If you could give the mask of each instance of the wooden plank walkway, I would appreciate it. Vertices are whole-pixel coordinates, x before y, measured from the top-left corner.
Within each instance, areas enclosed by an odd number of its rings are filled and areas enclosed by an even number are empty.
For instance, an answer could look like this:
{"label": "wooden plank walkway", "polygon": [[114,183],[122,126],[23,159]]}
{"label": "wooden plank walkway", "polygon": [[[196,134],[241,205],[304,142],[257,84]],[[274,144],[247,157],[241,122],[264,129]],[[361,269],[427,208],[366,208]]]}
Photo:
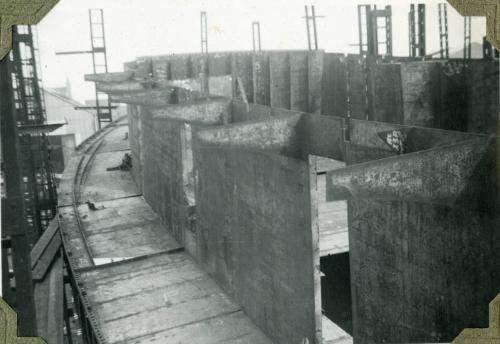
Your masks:
{"label": "wooden plank walkway", "polygon": [[107,343],[221,343],[271,343],[252,323],[243,313],[240,307],[223,293],[208,275],[184,252],[164,253],[143,259],[115,264],[106,265],[81,273],[80,277],[87,290],[88,297]]}
{"label": "wooden plank walkway", "polygon": [[79,211],[89,245],[96,265],[106,263],[110,261],[141,256],[181,248],[161,223],[160,219],[145,202],[143,198],[139,196],[132,197],[112,200],[96,203],[97,207],[104,207],[104,210],[92,211],[85,205],[79,206]]}

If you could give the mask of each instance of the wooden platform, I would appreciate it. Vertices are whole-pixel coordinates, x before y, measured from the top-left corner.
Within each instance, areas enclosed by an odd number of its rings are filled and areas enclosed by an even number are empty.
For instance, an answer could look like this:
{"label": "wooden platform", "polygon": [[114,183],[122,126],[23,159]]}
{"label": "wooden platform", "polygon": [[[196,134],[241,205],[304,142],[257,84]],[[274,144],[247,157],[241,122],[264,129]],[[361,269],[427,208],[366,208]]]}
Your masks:
{"label": "wooden platform", "polygon": [[192,259],[184,252],[162,254],[143,259],[102,266],[86,272],[81,272],[81,278],[88,292],[88,297],[107,343],[188,343],[192,344],[199,343],[271,343],[251,322],[243,313],[240,307],[224,294],[206,273],[202,271]]}
{"label": "wooden platform", "polygon": [[84,227],[87,239],[94,261],[97,265],[115,260],[136,257],[164,251],[176,249],[182,247],[173,238],[162,224],[158,216],[154,213],[141,196],[130,197],[95,203],[97,207],[105,208],[97,211],[90,211],[86,204],[78,206],[82,223]]}

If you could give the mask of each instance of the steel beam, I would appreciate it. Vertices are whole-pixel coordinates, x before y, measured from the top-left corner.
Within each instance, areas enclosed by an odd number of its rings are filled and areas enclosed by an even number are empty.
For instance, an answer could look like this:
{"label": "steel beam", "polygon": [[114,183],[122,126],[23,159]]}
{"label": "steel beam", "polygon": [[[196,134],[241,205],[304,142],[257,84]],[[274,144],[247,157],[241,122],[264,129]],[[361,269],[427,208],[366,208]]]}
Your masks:
{"label": "steel beam", "polygon": [[253,51],[256,52],[256,51],[260,52],[261,50],[261,40],[260,27],[260,23],[256,21],[254,22],[252,22],[252,31],[253,47]]}
{"label": "steel beam", "polygon": [[131,70],[129,70],[129,71],[109,73],[91,74],[87,74],[83,77],[85,81],[98,82],[104,82],[108,83],[117,82],[123,82],[128,81],[134,78],[135,74],[135,72]]}
{"label": "steel beam", "polygon": [[333,201],[359,198],[366,199],[399,200],[450,205],[467,190],[470,183],[470,178],[488,149],[491,138],[483,137],[451,145],[354,165],[341,169],[327,172],[327,201]]}
{"label": "steel beam", "polygon": [[425,35],[426,31],[425,24],[426,24],[425,9],[425,4],[417,4],[417,11],[415,11],[415,5],[410,3],[410,11],[408,15],[409,19],[409,55],[412,57],[425,57],[426,53],[426,39]]}
{"label": "steel beam", "polygon": [[439,17],[440,47],[440,58],[444,58],[449,59],[448,33],[448,29],[447,8],[447,3],[439,3],[438,6]]}
{"label": "steel beam", "polygon": [[227,117],[229,113],[230,100],[226,99],[220,100],[205,100],[174,105],[166,107],[154,107],[149,110],[153,119],[160,120],[164,119],[168,120],[207,125],[221,125],[228,122],[228,118]]}
{"label": "steel beam", "polygon": [[91,54],[94,52],[91,50],[85,50],[81,51],[70,51],[60,52],[56,52],[55,55],[74,55],[87,54]]}
{"label": "steel beam", "polygon": [[471,59],[471,17],[469,16],[464,16],[464,53],[463,58],[466,59]]}
{"label": "steel beam", "polygon": [[207,17],[207,13],[203,10],[200,14],[200,24],[201,44],[201,53],[203,54],[207,54],[208,52],[208,38]]}
{"label": "steel beam", "polygon": [[128,92],[144,90],[145,88],[142,82],[132,80],[130,81],[116,83],[100,82],[96,82],[95,86],[97,91],[100,92],[109,94],[124,93]]}
{"label": "steel beam", "polygon": [[426,53],[426,25],[425,4],[418,4],[418,53],[420,57],[425,57]]}
{"label": "steel beam", "polygon": [[121,103],[137,105],[164,106],[178,103],[176,92],[176,88],[172,87],[173,88],[169,88],[158,90],[147,90],[127,93],[115,94],[111,94],[111,103]]}
{"label": "steel beam", "polygon": [[[97,110],[98,107],[96,106],[74,106],[73,108],[76,110]],[[111,109],[116,109],[119,107],[117,106],[110,106]]]}

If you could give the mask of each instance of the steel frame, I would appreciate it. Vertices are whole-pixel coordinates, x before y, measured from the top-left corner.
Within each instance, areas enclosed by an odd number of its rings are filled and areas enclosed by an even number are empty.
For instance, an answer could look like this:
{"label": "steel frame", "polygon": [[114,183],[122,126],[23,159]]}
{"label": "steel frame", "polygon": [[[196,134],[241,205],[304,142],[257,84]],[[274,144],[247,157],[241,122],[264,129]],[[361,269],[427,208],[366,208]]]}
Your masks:
{"label": "steel frame", "polygon": [[261,49],[261,40],[260,27],[260,23],[256,21],[254,22],[252,22],[252,32],[253,46],[253,50],[254,52],[259,51],[260,53]]}
{"label": "steel frame", "polygon": [[464,51],[463,58],[466,59],[471,59],[471,17],[469,16],[464,16]]}
{"label": "steel frame", "polygon": [[[30,240],[33,245],[56,213],[57,198],[51,165],[49,159],[48,140],[44,131],[39,133],[25,134],[19,136],[22,164],[21,162],[23,182],[26,191],[29,195],[26,199],[26,219],[28,223]],[[45,104],[37,67],[37,49],[34,29],[30,26],[16,26],[13,30],[14,43],[11,57],[12,69],[12,94],[15,103],[17,123],[18,127],[34,125],[45,126],[46,122]]]}
{"label": "steel frame", "polygon": [[201,53],[203,54],[207,54],[208,52],[208,39],[207,18],[207,13],[203,10],[200,14],[200,20],[201,40]]}
{"label": "steel frame", "polygon": [[[320,16],[316,16],[315,12],[315,8],[313,4],[311,7],[311,15],[309,15],[309,10],[307,4],[305,7],[305,15],[307,35],[308,45],[308,49],[309,51],[314,50],[318,50],[318,43],[317,32],[316,19],[321,17]],[[312,29],[311,27],[312,24]]]}
{"label": "steel frame", "polygon": [[[91,52],[93,64],[93,70],[94,74],[101,73],[108,73],[107,53],[105,35],[103,9],[89,9],[89,21],[91,37]],[[95,92],[95,105],[97,113],[99,129],[101,128],[101,123],[106,122],[112,122],[112,112],[111,103],[109,97],[106,93],[99,92],[96,87]]]}
{"label": "steel frame", "polygon": [[408,14],[409,28],[409,57],[426,57],[426,25],[425,4],[417,4],[417,11],[415,11],[415,5],[410,3],[410,10]]}
{"label": "steel frame", "polygon": [[440,58],[444,58],[449,59],[448,31],[448,27],[447,8],[447,3],[439,3],[438,6],[439,18],[440,52]]}
{"label": "steel frame", "polygon": [[[36,336],[36,318],[30,256],[30,230],[26,215],[26,204],[32,195],[27,192],[23,175],[22,160],[18,130],[18,122],[17,115],[20,111],[17,96],[14,92],[14,80],[15,74],[13,62],[13,52],[0,61],[0,89],[2,96],[0,100],[1,123],[0,127],[1,133],[3,162],[5,181],[5,195],[2,195],[2,275],[2,293],[4,298],[18,313],[19,335],[24,336]],[[14,37],[13,50],[17,49],[18,43]],[[12,278],[15,278],[16,285],[15,290],[12,286]]]}
{"label": "steel frame", "polygon": [[[55,53],[58,55],[91,54],[93,63],[93,73],[108,73],[107,58],[107,53],[105,35],[104,18],[102,9],[89,9],[89,18],[91,45],[91,50],[59,52]],[[96,110],[97,117],[98,129],[102,127],[101,123],[107,123],[112,122],[112,109],[114,108],[111,104],[109,97],[106,93],[98,92],[96,87],[95,92],[95,106],[84,107],[87,109],[91,109]]]}
{"label": "steel frame", "polygon": [[483,38],[483,58],[486,59],[498,59],[499,57],[499,51],[494,47],[492,45],[487,39],[485,35]]}
{"label": "steel frame", "polygon": [[[392,56],[392,11],[391,6],[387,6],[383,9],[377,9],[375,5],[372,9],[371,5],[358,5],[358,21],[359,49],[360,55],[367,56],[382,56],[380,55]],[[379,29],[383,29],[384,41],[379,41]],[[383,24],[379,26],[379,18],[383,18]],[[385,51],[381,53],[383,48]]]}

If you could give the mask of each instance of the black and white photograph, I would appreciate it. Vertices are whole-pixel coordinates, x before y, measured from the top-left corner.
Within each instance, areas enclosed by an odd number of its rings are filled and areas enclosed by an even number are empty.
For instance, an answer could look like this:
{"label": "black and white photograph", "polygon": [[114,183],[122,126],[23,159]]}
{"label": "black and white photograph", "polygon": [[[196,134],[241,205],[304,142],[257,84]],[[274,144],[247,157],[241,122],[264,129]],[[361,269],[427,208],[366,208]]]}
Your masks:
{"label": "black and white photograph", "polygon": [[[500,159],[499,64],[500,4],[495,0],[315,0],[311,2],[289,0],[0,0],[0,95],[1,141],[1,257],[0,344],[14,344],[16,337],[40,337],[39,344],[449,344],[500,344]],[[490,14],[479,12],[480,3]]]}

